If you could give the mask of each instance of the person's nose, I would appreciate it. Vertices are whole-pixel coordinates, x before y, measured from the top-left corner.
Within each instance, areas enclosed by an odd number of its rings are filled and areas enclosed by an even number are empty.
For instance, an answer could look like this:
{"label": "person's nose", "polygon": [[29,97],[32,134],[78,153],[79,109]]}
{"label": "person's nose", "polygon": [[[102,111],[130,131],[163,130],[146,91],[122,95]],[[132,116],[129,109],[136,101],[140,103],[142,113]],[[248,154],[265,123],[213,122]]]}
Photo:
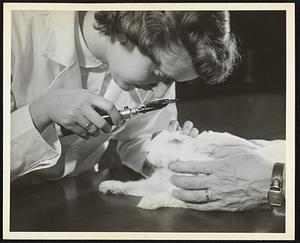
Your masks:
{"label": "person's nose", "polygon": [[157,86],[152,87],[153,94],[155,98],[162,98],[166,93],[171,86],[173,82],[169,82],[167,83],[163,82],[159,82],[155,85]]}

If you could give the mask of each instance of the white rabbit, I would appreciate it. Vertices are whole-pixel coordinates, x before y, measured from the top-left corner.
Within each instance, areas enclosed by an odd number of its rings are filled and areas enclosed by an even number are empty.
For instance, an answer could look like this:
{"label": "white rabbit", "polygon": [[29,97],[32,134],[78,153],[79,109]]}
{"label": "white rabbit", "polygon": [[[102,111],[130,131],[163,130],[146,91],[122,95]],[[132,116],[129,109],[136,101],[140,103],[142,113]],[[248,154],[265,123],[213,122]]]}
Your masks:
{"label": "white rabbit", "polygon": [[[170,183],[171,176],[175,172],[171,172],[168,168],[169,163],[175,161],[193,161],[191,160],[201,161],[214,160],[211,156],[215,150],[225,146],[243,146],[255,153],[263,157],[269,154],[264,154],[264,148],[271,143],[275,141],[255,140],[248,140],[226,133],[221,133],[210,131],[204,131],[195,138],[183,134],[179,131],[171,132],[164,130],[155,137],[147,146],[147,158],[150,163],[154,164],[157,168],[150,177],[137,181],[132,181],[124,182],[112,180],[102,182],[99,186],[99,190],[104,193],[122,194],[140,197],[143,197],[137,206],[146,209],[156,209],[162,207],[179,207],[186,208],[185,203],[171,196],[171,191],[177,187]],[[261,149],[263,153],[259,153]]]}

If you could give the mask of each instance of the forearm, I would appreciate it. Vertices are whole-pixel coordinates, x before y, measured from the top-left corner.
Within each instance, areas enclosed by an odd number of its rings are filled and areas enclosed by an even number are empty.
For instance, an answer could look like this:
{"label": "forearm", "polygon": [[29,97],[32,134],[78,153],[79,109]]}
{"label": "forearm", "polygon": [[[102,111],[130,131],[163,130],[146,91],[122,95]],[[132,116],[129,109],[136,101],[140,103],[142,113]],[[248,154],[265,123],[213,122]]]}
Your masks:
{"label": "forearm", "polygon": [[39,132],[40,133],[42,133],[51,123],[52,122],[47,113],[46,104],[44,100],[45,99],[44,97],[40,97],[29,105],[29,109],[32,120],[35,127]]}

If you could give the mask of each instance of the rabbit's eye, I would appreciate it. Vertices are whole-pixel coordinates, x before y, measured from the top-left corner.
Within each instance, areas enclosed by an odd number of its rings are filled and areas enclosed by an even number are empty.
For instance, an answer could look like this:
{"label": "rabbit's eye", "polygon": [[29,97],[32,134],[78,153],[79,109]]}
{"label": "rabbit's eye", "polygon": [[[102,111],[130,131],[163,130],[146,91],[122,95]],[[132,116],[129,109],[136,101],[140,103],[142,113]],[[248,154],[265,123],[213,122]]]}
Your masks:
{"label": "rabbit's eye", "polygon": [[176,138],[172,140],[172,144],[173,143],[177,144],[182,143],[182,140],[180,140]]}

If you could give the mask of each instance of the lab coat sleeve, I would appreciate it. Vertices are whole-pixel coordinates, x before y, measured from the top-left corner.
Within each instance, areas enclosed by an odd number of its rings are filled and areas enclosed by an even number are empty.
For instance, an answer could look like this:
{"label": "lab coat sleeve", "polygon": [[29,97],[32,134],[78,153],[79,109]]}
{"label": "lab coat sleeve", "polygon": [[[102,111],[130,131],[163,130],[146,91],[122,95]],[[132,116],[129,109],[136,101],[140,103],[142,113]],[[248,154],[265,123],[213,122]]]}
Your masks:
{"label": "lab coat sleeve", "polygon": [[[10,165],[11,181],[22,175],[26,174],[32,171],[49,167],[55,165],[61,153],[61,147],[54,124],[53,124],[46,128],[44,132],[40,134],[33,124],[29,109],[29,105],[17,106],[16,101],[15,92],[11,91],[11,103],[10,107],[11,114],[10,118],[11,122],[10,140],[11,144],[10,151]],[[15,70],[15,62],[23,57],[24,53],[22,52],[20,47],[22,46],[21,37],[19,36],[15,25],[12,32],[13,41],[11,55],[11,67],[12,73],[11,77],[12,87],[14,82],[14,73],[19,70]]]}
{"label": "lab coat sleeve", "polygon": [[51,166],[55,165],[61,153],[61,145],[58,138],[54,124],[47,127],[41,135],[33,124],[29,109],[29,104],[18,109],[11,113],[11,149],[10,153],[11,159],[11,180],[35,170],[51,167]]}
{"label": "lab coat sleeve", "polygon": [[[143,164],[146,159],[146,155],[145,148],[147,144],[151,139],[153,133],[162,130],[166,128],[171,120],[177,120],[177,109],[175,104],[169,104],[163,109],[147,113],[140,115],[135,118],[128,121],[126,128],[116,135],[115,138],[118,142],[117,147],[117,152],[119,153],[122,163],[137,172],[142,174],[142,168]],[[164,98],[175,98],[175,83],[170,89]]]}
{"label": "lab coat sleeve", "polygon": [[261,147],[255,150],[258,154],[266,160],[272,163],[277,162],[285,163],[286,161],[286,141],[284,140],[275,140],[269,141],[265,140],[261,140],[255,139],[257,140],[249,140],[253,143]]}

